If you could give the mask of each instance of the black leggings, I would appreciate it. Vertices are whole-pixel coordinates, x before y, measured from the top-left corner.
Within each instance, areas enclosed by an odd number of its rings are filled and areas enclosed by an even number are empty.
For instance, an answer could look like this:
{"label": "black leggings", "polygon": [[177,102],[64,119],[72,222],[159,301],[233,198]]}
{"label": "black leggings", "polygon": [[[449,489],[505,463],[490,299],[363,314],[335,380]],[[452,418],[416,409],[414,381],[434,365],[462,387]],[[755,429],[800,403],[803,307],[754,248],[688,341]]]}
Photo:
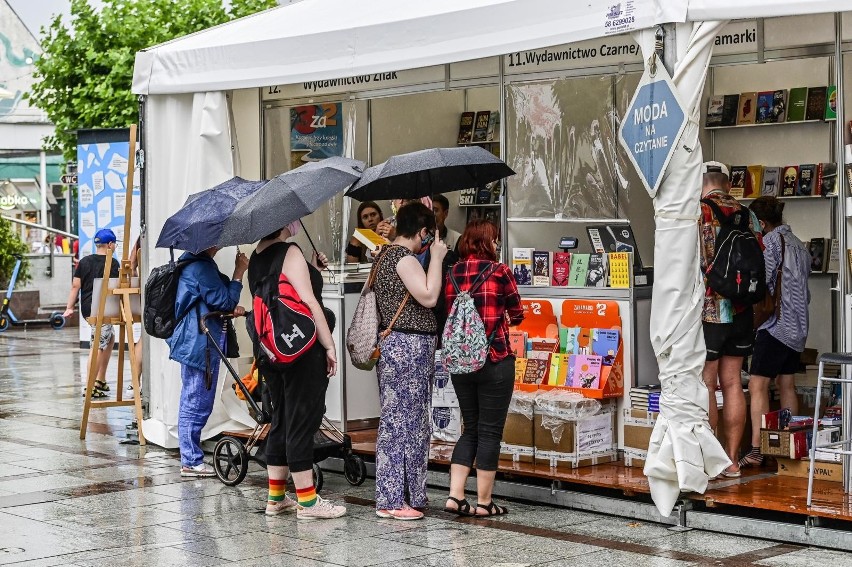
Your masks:
{"label": "black leggings", "polygon": [[482,369],[474,373],[450,376],[458,398],[461,411],[464,430],[453,451],[451,463],[472,467],[475,461],[477,470],[490,471],[497,471],[501,439],[514,386],[514,357],[510,356],[495,364],[487,360]]}
{"label": "black leggings", "polygon": [[289,466],[291,472],[299,472],[311,470],[313,465],[314,435],[319,430],[325,410],[325,395],[329,382],[324,348],[317,342],[301,357],[283,372],[263,371],[272,407],[272,423],[266,439],[265,450],[267,465],[276,466]]}

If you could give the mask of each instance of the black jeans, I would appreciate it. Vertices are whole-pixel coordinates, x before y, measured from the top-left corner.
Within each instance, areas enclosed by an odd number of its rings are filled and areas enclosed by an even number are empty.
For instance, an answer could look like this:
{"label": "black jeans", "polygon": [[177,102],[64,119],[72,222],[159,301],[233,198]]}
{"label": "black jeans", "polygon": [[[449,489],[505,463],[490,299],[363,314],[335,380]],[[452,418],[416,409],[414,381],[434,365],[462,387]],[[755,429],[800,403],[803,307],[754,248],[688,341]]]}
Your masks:
{"label": "black jeans", "polygon": [[325,410],[325,396],[328,384],[325,350],[317,341],[310,349],[282,373],[263,370],[272,407],[272,423],[266,439],[265,450],[267,464],[274,466],[289,466],[292,473],[311,470],[313,465],[314,435],[319,430]]}
{"label": "black jeans", "polygon": [[514,386],[514,357],[510,356],[498,363],[486,362],[482,369],[474,373],[451,376],[461,411],[464,430],[453,451],[451,463],[471,467],[476,463],[476,469],[486,471],[496,471],[499,458],[500,443]]}

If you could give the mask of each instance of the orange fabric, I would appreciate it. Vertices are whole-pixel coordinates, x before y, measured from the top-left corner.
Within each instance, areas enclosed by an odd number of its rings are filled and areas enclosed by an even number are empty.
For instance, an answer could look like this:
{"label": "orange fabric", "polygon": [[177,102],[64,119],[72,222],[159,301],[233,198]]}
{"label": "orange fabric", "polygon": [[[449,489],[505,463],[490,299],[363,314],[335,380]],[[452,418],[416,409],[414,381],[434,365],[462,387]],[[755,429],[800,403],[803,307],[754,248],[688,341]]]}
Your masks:
{"label": "orange fabric", "polygon": [[[257,387],[259,378],[256,363],[253,363],[249,373],[241,378],[242,383],[246,386],[250,393],[253,393]],[[236,395],[240,399],[244,401],[246,400],[242,390],[234,385]]]}

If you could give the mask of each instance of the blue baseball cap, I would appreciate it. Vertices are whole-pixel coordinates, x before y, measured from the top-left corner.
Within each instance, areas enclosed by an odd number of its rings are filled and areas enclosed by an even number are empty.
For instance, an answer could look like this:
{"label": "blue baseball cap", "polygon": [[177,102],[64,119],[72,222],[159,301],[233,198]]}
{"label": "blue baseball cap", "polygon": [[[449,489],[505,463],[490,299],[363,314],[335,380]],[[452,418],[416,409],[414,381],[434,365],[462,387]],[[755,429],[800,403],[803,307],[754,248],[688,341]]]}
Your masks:
{"label": "blue baseball cap", "polygon": [[97,245],[106,244],[116,242],[117,238],[113,231],[110,229],[102,229],[97,231],[94,237],[94,243]]}

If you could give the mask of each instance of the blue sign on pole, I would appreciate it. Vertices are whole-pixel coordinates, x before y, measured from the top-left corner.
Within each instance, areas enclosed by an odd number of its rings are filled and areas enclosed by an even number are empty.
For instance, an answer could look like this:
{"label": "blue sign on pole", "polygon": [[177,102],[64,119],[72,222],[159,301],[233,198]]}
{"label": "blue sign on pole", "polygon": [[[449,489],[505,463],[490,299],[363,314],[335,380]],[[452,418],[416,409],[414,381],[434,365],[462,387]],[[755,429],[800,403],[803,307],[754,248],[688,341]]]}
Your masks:
{"label": "blue sign on pole", "polygon": [[661,181],[664,171],[675,150],[677,143],[687,122],[685,111],[677,96],[675,86],[662,64],[658,64],[654,76],[646,69],[633,98],[622,121],[619,136],[620,141],[637,170],[649,194],[654,197]]}

